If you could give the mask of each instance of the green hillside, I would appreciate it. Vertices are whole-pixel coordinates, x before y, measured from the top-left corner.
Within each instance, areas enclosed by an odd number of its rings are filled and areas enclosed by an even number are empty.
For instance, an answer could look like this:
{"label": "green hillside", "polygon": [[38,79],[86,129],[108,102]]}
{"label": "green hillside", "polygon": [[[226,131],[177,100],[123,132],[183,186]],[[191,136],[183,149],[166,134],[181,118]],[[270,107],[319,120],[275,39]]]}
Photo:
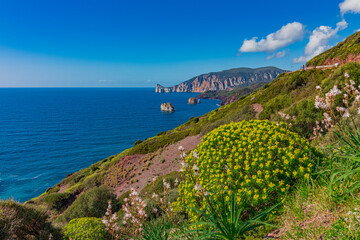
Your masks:
{"label": "green hillside", "polygon": [[338,58],[341,60],[345,60],[350,54],[355,55],[360,54],[360,32],[358,32],[350,36],[345,40],[341,42],[334,47],[315,57],[309,61],[306,65],[309,66],[318,66],[323,65],[326,60],[328,60]]}
{"label": "green hillside", "polygon": [[[161,132],[151,138],[136,142],[133,147],[117,155],[112,156],[70,175],[41,195],[25,203],[25,207],[32,207],[47,213],[55,228],[70,229],[78,220],[70,221],[78,218],[96,225],[107,210],[107,201],[112,200],[113,212],[118,212],[122,234],[134,236],[134,226],[122,225],[122,220],[126,213],[120,208],[126,205],[130,192],[122,192],[116,197],[113,192],[119,190],[117,184],[120,180],[129,187],[143,180],[148,184],[143,188],[136,189],[147,206],[142,208],[147,214],[144,228],[152,234],[156,231],[159,235],[177,233],[182,240],[187,231],[191,232],[186,239],[196,239],[191,231],[194,227],[187,225],[197,220],[206,221],[206,215],[194,210],[200,201],[201,209],[209,215],[222,209],[225,213],[236,204],[246,208],[239,216],[245,221],[264,213],[263,220],[278,226],[278,230],[271,226],[264,226],[257,231],[242,232],[241,237],[223,239],[242,239],[250,235],[249,239],[263,239],[267,234],[272,233],[286,239],[356,239],[360,237],[358,222],[350,222],[356,228],[353,232],[348,226],[346,214],[351,210],[355,221],[357,208],[360,204],[359,194],[360,174],[358,159],[354,162],[346,157],[360,155],[360,134],[352,131],[350,140],[341,140],[341,132],[332,133],[315,141],[310,142],[316,122],[323,119],[323,111],[315,107],[316,87],[320,86],[323,93],[327,93],[336,85],[342,90],[348,83],[344,76],[348,72],[355,87],[360,85],[360,63],[347,63],[335,68],[323,70],[318,69],[280,74],[274,81],[263,86],[258,90],[232,103],[219,108],[200,117],[193,117],[187,122],[167,132]],[[174,170],[151,183],[151,179],[144,179],[149,173],[152,165],[157,164],[158,168],[169,162],[167,155],[163,153],[174,147],[170,145],[190,136],[205,136],[196,149],[200,155],[188,152],[183,152],[189,156],[184,160],[177,152],[171,160],[180,166],[180,161],[185,161],[189,166],[183,175]],[[320,64],[321,59],[349,54],[348,49],[357,50],[354,39],[359,39],[360,33],[355,33],[344,42],[308,62]],[[224,195],[209,194],[214,199],[207,199],[208,194],[199,197],[199,189],[206,184],[217,191],[225,190]],[[283,123],[277,124],[273,122],[282,122],[279,111],[296,117],[291,127]],[[351,122],[344,120],[342,132],[359,124],[358,116]],[[182,210],[175,215],[168,209],[186,204],[193,209]],[[188,182],[199,175],[206,171],[205,180]],[[140,156],[141,164],[127,163]],[[333,102],[343,106],[339,95]],[[263,107],[262,112],[255,112],[255,105]],[[167,201],[157,202],[156,196],[164,197]],[[279,202],[275,211],[269,207]],[[211,224],[208,230],[220,228]],[[207,235],[201,225],[201,236]],[[243,180],[239,182],[235,178],[241,175]],[[179,197],[178,180],[180,180],[180,199]],[[213,203],[215,208],[205,209]],[[336,182],[337,176],[345,176]],[[211,178],[211,184],[203,182]],[[239,195],[232,195],[234,189]],[[342,238],[336,238],[341,232]],[[257,115],[259,120],[253,121]],[[246,195],[242,199],[240,193]],[[345,106],[356,110],[355,107]],[[244,172],[237,172],[239,168]],[[230,201],[233,205],[226,205]],[[175,206],[169,204],[176,202]]]}
{"label": "green hillside", "polygon": [[307,138],[311,137],[316,120],[320,120],[323,114],[314,107],[314,100],[316,93],[315,88],[318,84],[325,90],[331,89],[334,84],[344,85],[344,73],[347,72],[356,79],[360,79],[360,64],[354,63],[349,63],[335,69],[302,71],[281,74],[276,80],[250,95],[234,103],[219,108],[199,118],[193,118],[184,124],[174,129],[145,140],[131,148],[126,150],[118,155],[107,158],[89,167],[71,175],[39,197],[29,201],[28,203],[42,203],[44,198],[49,194],[58,191],[60,185],[70,184],[70,186],[67,191],[71,193],[82,192],[102,185],[104,176],[107,170],[117,163],[124,156],[138,154],[142,154],[153,153],[171,143],[174,143],[188,136],[200,134],[204,135],[219,126],[232,122],[254,119],[255,113],[250,104],[259,103],[265,108],[259,115],[259,119],[267,119],[279,122],[280,118],[277,112],[280,111],[297,116],[294,125],[295,131]]}

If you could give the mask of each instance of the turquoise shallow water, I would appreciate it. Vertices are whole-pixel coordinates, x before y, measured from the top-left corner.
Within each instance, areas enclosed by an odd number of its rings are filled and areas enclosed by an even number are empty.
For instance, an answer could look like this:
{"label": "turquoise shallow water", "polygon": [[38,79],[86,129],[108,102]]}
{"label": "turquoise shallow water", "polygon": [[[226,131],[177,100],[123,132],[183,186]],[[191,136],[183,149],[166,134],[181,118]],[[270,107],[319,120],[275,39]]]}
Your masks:
{"label": "turquoise shallow water", "polygon": [[[219,101],[213,100],[202,100],[201,104],[195,105],[186,104],[188,99],[198,94],[189,93],[156,94],[152,88],[34,88],[32,89],[0,89],[0,199],[12,198],[22,202],[39,195],[47,189],[63,179],[68,174],[79,170],[107,157],[118,153],[132,146],[136,140],[151,137],[161,131],[169,130],[185,122],[192,116],[199,116],[216,109]],[[160,112],[160,106],[161,102],[172,102],[177,112],[170,114]]]}

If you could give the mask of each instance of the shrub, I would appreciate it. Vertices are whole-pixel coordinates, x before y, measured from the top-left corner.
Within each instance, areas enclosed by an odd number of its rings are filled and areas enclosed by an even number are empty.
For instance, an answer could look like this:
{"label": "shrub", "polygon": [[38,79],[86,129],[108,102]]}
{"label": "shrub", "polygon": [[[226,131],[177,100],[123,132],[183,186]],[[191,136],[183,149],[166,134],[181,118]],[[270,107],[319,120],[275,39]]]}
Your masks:
{"label": "shrub", "polygon": [[55,230],[47,220],[48,216],[44,213],[29,207],[20,204],[13,201],[0,201],[0,239],[22,239],[26,240],[29,239],[49,239],[49,235],[52,234],[53,237],[58,237],[59,233]]}
{"label": "shrub", "polygon": [[143,141],[139,139],[140,140],[138,140],[134,142],[134,146],[135,146],[143,142]]}
{"label": "shrub", "polygon": [[50,209],[56,209],[54,210],[59,211],[62,209],[68,204],[71,197],[71,194],[69,193],[52,193],[45,196],[44,201],[45,202],[47,203]]}
{"label": "shrub", "polygon": [[105,228],[106,228],[101,219],[92,217],[91,218],[87,217],[88,218],[77,218],[70,221],[63,229],[65,237],[69,239],[74,239],[79,240],[86,239],[102,240],[109,239],[109,235]]}
{"label": "shrub", "polygon": [[[298,180],[308,178],[314,165],[312,161],[313,154],[320,157],[320,153],[310,145],[308,141],[297,134],[287,129],[285,123],[277,124],[264,120],[252,120],[224,125],[207,134],[195,150],[188,156],[183,164],[186,170],[184,174],[185,181],[180,182],[179,191],[180,198],[176,204],[189,207],[200,207],[201,211],[206,206],[204,197],[199,194],[199,189],[206,191],[211,195],[226,194],[230,197],[232,193],[236,192],[238,198],[246,192],[242,206],[256,211],[263,206],[270,205],[282,200],[293,184]],[[188,208],[189,217],[195,217],[196,213]]]}
{"label": "shrub", "polygon": [[[110,200],[115,203],[116,202],[116,196],[105,186],[101,186],[103,187],[98,187],[90,190],[80,195],[73,203],[64,213],[59,220],[62,221],[69,221],[74,218],[91,217],[97,217],[99,218],[103,216],[107,209],[109,199]],[[117,204],[114,208],[118,208]]]}
{"label": "shrub", "polygon": [[51,187],[46,190],[46,193],[55,193],[59,191],[60,189],[61,188],[57,185],[53,186],[55,187]]}
{"label": "shrub", "polygon": [[166,132],[164,131],[162,131],[158,133],[157,132],[156,136],[160,136],[166,134]]}

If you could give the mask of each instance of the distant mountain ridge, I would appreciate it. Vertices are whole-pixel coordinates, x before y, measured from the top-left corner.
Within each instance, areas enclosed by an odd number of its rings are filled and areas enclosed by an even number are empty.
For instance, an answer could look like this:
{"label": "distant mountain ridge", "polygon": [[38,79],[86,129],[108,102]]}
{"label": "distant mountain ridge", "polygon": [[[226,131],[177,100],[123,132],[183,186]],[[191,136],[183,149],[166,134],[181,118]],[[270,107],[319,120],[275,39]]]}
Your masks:
{"label": "distant mountain ridge", "polygon": [[183,92],[199,92],[223,90],[231,90],[235,87],[244,86],[244,87],[253,84],[261,82],[270,82],[276,78],[280,74],[287,71],[274,67],[264,67],[255,69],[249,68],[235,68],[218,72],[213,72],[205,74],[199,75],[179,84],[172,87],[165,87],[158,84],[156,86],[155,92],[160,93]]}

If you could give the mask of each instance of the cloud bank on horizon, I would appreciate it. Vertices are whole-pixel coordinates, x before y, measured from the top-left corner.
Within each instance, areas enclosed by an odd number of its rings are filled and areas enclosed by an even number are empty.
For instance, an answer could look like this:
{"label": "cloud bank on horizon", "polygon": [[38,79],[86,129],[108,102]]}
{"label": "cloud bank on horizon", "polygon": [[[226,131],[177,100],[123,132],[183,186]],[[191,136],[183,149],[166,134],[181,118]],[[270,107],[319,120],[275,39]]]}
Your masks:
{"label": "cloud bank on horizon", "polygon": [[[258,41],[258,37],[253,37],[251,40],[245,39],[242,45],[238,51],[241,53],[264,52],[271,54],[265,58],[268,60],[275,58],[281,58],[285,56],[287,52],[285,50],[277,51],[302,40],[306,34],[306,27],[304,24],[297,22],[293,22],[283,26],[277,31],[266,36],[266,38]],[[306,62],[330,48],[329,42],[332,38],[336,37],[338,32],[347,28],[348,24],[344,18],[345,13],[353,13],[357,14],[360,13],[360,0],[345,0],[339,4],[340,12],[342,17],[342,21],[338,22],[335,28],[323,25],[316,28],[311,32],[307,45],[305,46],[304,55],[293,59],[293,63],[304,63]],[[359,31],[359,29],[354,31]]]}

